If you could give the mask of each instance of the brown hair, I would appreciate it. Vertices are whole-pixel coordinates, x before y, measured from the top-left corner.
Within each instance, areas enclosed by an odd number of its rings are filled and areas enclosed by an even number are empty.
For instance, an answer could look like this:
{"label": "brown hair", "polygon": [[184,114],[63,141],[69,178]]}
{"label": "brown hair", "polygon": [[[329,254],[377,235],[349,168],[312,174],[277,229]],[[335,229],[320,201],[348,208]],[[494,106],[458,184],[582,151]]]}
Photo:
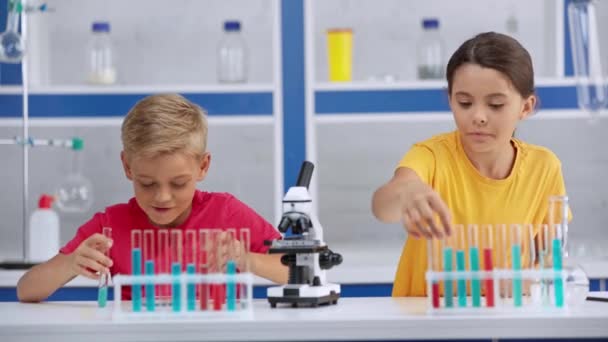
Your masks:
{"label": "brown hair", "polygon": [[139,156],[153,157],[159,155],[177,152],[184,152],[196,157],[202,157],[206,150],[207,132],[208,128],[205,110],[178,94],[157,94],[142,99],[130,110],[123,122],[121,130],[121,137],[124,151],[128,158]]}
{"label": "brown hair", "polygon": [[534,72],[531,58],[528,52],[518,41],[511,37],[503,34],[492,32],[487,32],[479,34],[463,43],[451,57],[448,63],[446,73],[448,85],[448,94],[451,94],[454,74],[457,69],[464,64],[469,63],[476,64],[482,67],[494,69],[500,72],[509,78],[514,87],[524,99],[534,94]]}

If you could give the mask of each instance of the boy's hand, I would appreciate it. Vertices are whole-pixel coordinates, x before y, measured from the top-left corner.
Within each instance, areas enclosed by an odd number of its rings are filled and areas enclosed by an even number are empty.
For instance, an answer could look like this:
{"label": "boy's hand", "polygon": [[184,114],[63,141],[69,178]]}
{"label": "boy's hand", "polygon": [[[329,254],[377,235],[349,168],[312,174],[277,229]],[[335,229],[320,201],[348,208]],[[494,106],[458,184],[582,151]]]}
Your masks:
{"label": "boy's hand", "polygon": [[[423,181],[409,181],[402,195],[402,204],[403,222],[408,233],[417,238],[424,237],[428,239],[435,238],[440,239],[447,235],[449,236],[452,230],[450,213],[448,208],[437,192]],[[435,215],[439,217],[441,224],[435,219]]]}
{"label": "boy's hand", "polygon": [[70,266],[75,275],[81,275],[91,279],[99,279],[101,273],[109,273],[109,269],[113,264],[112,260],[103,254],[112,246],[112,240],[102,234],[96,233],[82,242],[74,252],[70,254],[71,259]]}
{"label": "boy's hand", "polygon": [[220,272],[225,272],[227,263],[230,259],[235,261],[238,269],[242,271],[246,270],[249,256],[249,254],[243,243],[230,235],[229,233],[224,231],[219,234],[216,253],[212,253],[212,257],[210,261],[218,266]]}

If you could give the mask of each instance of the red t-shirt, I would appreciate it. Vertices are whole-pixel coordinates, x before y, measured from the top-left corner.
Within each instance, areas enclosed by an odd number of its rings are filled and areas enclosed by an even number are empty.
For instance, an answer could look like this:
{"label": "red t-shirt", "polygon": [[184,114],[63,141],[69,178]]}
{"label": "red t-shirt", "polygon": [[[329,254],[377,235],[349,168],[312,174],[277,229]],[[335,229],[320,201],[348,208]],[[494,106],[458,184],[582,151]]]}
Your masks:
{"label": "red t-shirt", "polygon": [[[238,230],[242,228],[250,228],[250,252],[265,253],[269,247],[264,245],[264,241],[277,239],[281,237],[279,231],[252,209],[229,193],[220,193],[202,192],[197,190],[193,198],[191,213],[184,223],[172,229],[187,229],[216,228],[223,229],[234,228]],[[70,254],[86,239],[95,233],[102,233],[102,227],[112,227],[113,246],[110,250],[110,257],[113,261],[113,265],[110,269],[112,274],[131,274],[131,230],[136,229],[156,229],[133,197],[128,203],[111,206],[106,208],[105,212],[96,213],[93,218],[81,226],[73,239],[59,250],[64,254]],[[130,299],[130,294],[123,293]]]}

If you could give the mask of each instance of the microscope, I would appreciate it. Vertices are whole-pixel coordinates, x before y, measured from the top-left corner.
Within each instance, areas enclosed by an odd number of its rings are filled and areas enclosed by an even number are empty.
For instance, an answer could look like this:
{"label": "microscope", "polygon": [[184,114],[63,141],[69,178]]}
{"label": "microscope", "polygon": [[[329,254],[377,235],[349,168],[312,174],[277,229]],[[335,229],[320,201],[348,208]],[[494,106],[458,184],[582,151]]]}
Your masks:
{"label": "microscope", "polygon": [[331,251],[323,240],[323,229],[313,211],[312,199],[308,190],[314,166],[311,162],[304,161],[301,167],[296,185],[290,188],[284,197],[282,203],[283,213],[278,228],[284,238],[279,240],[265,241],[265,245],[270,245],[269,253],[276,254],[282,254],[281,263],[289,267],[289,275],[288,284],[282,286],[270,287],[267,291],[267,297],[272,308],[276,307],[278,303],[289,303],[292,307],[305,306],[316,307],[323,304],[336,304],[340,296],[340,285],[328,283],[326,279],[326,270],[342,263],[342,256]]}

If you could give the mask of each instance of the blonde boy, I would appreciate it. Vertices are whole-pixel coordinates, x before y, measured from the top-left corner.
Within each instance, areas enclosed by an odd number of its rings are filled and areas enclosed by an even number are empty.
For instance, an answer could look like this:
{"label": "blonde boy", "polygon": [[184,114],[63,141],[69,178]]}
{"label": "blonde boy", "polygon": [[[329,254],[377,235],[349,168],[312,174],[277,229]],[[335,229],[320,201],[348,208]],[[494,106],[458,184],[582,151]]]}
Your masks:
{"label": "blonde boy", "polygon": [[[149,96],[141,100],[130,110],[122,125],[122,147],[121,158],[126,177],[133,183],[135,197],[128,202],[107,207],[105,211],[96,213],[93,218],[80,227],[75,237],[64,246],[54,258],[29,270],[20,280],[17,287],[18,299],[29,302],[44,300],[59,288],[78,275],[98,280],[100,272],[130,274],[130,238],[132,229],[163,228],[179,229],[194,228],[249,228],[251,232],[251,245],[248,251],[243,250],[241,244],[232,244],[240,266],[249,261],[252,273],[282,284],[287,281],[287,268],[280,263],[280,255],[267,255],[263,240],[277,239],[281,236],[275,228],[250,208],[230,194],[205,192],[196,189],[197,182],[203,181],[209,170],[211,158],[206,146],[208,128],[205,113],[200,107],[177,94]],[[112,241],[101,234],[102,227],[110,227],[114,230]],[[103,254],[110,246],[110,258]]]}

